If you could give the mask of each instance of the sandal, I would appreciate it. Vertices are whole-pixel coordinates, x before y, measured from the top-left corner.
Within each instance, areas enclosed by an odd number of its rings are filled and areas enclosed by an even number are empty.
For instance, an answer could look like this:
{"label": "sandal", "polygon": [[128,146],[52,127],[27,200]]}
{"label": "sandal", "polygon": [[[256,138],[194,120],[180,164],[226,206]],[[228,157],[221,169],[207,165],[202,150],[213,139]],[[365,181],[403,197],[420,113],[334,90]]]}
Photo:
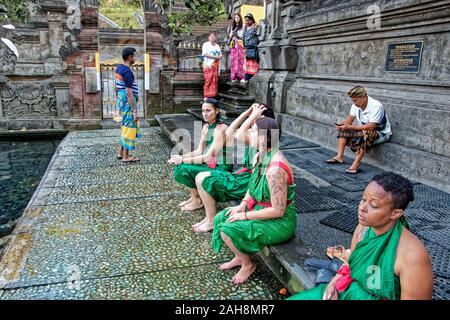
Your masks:
{"label": "sandal", "polygon": [[356,174],[361,171],[358,167],[358,169],[352,169],[348,168],[346,171],[347,174]]}
{"label": "sandal", "polygon": [[327,250],[327,255],[330,259],[337,258],[343,261],[346,253],[345,247],[341,245],[336,245],[338,246],[330,247]]}
{"label": "sandal", "polygon": [[346,162],[344,161],[341,162],[334,158],[330,159],[329,158],[326,162],[326,163],[331,164],[342,164]]}
{"label": "sandal", "polygon": [[131,157],[131,159],[129,160],[122,160],[123,163],[132,163],[140,161],[140,159],[138,158]]}

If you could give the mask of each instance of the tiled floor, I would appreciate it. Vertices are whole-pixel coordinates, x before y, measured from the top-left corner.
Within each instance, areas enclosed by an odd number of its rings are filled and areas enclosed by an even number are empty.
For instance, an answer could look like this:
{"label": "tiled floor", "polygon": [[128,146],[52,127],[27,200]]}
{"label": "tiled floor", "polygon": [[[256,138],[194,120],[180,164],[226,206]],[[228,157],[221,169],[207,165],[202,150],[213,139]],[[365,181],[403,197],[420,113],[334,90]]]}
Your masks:
{"label": "tiled floor", "polygon": [[232,257],[231,251],[223,249],[217,255],[210,248],[211,234],[195,234],[190,226],[203,218],[203,210],[188,214],[178,209],[177,204],[187,197],[187,192],[173,180],[171,168],[166,162],[170,154],[170,146],[158,128],[143,129],[143,137],[139,140],[136,155],[142,159],[141,163],[126,165],[115,159],[118,130],[108,130],[70,133],[59,149],[60,158],[55,161],[56,179],[46,204],[29,229],[29,237],[24,238],[29,248],[17,279],[5,286],[1,299],[282,299],[278,292],[283,286],[260,262],[258,270],[245,284],[236,287],[229,282],[237,270],[222,272],[216,267]]}

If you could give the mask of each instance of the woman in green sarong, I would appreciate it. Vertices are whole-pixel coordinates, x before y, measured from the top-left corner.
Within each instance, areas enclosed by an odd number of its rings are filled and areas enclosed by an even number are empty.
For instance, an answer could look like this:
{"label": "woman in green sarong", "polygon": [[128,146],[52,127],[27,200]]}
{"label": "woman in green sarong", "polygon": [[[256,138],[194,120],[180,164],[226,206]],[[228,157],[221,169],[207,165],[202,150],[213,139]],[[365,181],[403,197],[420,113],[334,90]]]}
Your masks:
{"label": "woman in green sarong", "polygon": [[251,163],[255,155],[257,150],[249,145],[248,131],[256,120],[262,117],[266,117],[275,118],[273,110],[265,105],[253,104],[249,109],[241,114],[229,127],[226,131],[227,147],[234,147],[235,139],[238,143],[238,149],[243,143],[245,148],[245,154],[243,160],[238,162],[243,166],[233,172],[220,171],[204,172],[198,174],[196,178],[197,189],[205,207],[206,217],[200,222],[193,225],[194,231],[199,232],[210,232],[213,228],[214,222],[214,218],[217,212],[216,202],[223,202],[235,199],[241,200],[246,195],[253,165]]}
{"label": "woman in green sarong", "polygon": [[294,235],[296,226],[296,213],[294,201],[295,191],[292,170],[287,160],[279,149],[279,136],[280,130],[276,120],[268,118],[257,119],[253,126],[250,135],[251,145],[256,145],[259,151],[254,160],[255,165],[251,176],[247,193],[239,206],[226,209],[218,213],[214,220],[214,227],[211,244],[215,252],[219,251],[223,242],[232,250],[235,256],[232,260],[220,266],[220,270],[227,270],[240,266],[240,270],[232,279],[233,284],[239,284],[245,282],[255,270],[256,266],[249,254],[260,251],[264,246],[285,242]]}
{"label": "woman in green sarong", "polygon": [[323,284],[315,288],[294,295],[288,300],[379,300],[432,299],[433,277],[431,263],[426,249],[419,239],[408,230],[408,225],[403,214],[408,204],[414,198],[412,185],[409,180],[391,172],[387,172],[375,176],[372,181],[367,187],[359,206],[358,213],[359,224],[353,236],[351,255],[341,268],[335,278],[328,284]]}
{"label": "woman in green sarong", "polygon": [[188,187],[191,196],[188,200],[184,201],[179,204],[182,210],[187,211],[192,211],[203,207],[203,204],[196,188],[195,178],[199,172],[220,170],[227,171],[232,171],[233,164],[227,164],[227,153],[225,143],[225,132],[228,126],[220,122],[219,115],[219,109],[218,102],[214,99],[206,98],[202,106],[202,114],[206,123],[203,127],[199,145],[195,151],[181,156],[177,155],[172,156],[167,162],[175,165],[174,170],[174,177],[176,181]]}

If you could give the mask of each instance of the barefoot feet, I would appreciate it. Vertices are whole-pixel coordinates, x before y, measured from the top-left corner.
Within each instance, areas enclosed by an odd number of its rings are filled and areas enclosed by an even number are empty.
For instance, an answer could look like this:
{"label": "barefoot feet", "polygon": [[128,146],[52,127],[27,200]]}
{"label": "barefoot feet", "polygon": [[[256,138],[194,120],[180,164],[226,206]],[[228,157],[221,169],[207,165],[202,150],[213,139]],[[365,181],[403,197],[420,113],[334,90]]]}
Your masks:
{"label": "barefoot feet", "polygon": [[235,256],[232,260],[226,263],[220,265],[219,268],[219,269],[224,271],[229,270],[242,265],[240,258],[236,257]]}
{"label": "barefoot feet", "polygon": [[190,203],[191,201],[192,203],[193,197],[190,197],[189,199],[178,204],[178,207],[182,207]]}
{"label": "barefoot feet", "polygon": [[246,265],[242,265],[240,270],[239,271],[232,279],[232,283],[237,285],[243,283],[252,275],[256,268],[256,266],[254,262],[252,262]]}
{"label": "barefoot feet", "polygon": [[212,231],[214,227],[214,223],[212,221],[206,220],[204,223],[194,228],[194,231],[197,232],[202,232],[204,233]]}
{"label": "barefoot feet", "polygon": [[201,199],[198,198],[191,201],[191,202],[185,205],[180,209],[183,211],[194,211],[198,209],[203,208],[204,206],[201,200]]}

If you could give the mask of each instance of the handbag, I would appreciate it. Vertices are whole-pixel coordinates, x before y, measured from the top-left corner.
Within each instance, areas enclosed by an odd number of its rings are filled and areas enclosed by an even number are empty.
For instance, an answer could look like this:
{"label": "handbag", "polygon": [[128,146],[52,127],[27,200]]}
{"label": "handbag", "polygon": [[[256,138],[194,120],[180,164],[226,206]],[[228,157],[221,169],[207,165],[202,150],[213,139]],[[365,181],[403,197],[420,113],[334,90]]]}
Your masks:
{"label": "handbag", "polygon": [[258,48],[254,48],[250,49],[245,49],[245,54],[246,59],[257,59],[259,56],[259,52]]}

